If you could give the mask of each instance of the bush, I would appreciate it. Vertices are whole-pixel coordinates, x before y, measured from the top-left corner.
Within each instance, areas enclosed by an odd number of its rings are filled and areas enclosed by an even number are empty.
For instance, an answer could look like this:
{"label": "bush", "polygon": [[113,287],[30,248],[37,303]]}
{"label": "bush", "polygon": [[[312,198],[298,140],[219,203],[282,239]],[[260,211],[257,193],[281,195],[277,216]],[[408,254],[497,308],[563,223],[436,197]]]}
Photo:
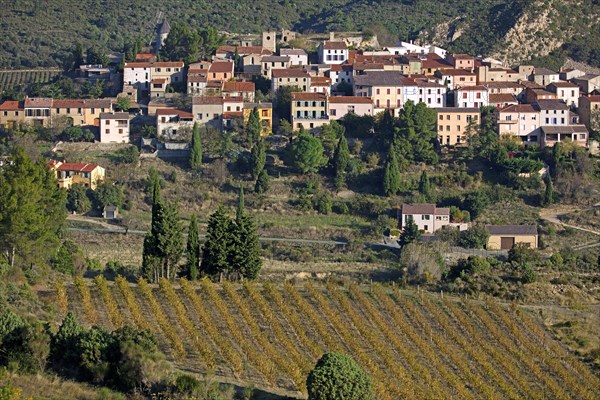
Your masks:
{"label": "bush", "polygon": [[179,375],[176,379],[175,383],[175,387],[178,393],[191,395],[198,391],[201,387],[201,383],[194,377],[190,375]]}
{"label": "bush", "polygon": [[400,258],[400,266],[408,281],[415,284],[431,283],[435,281],[439,281],[442,275],[443,259],[440,254],[429,247],[418,243],[410,243],[403,247]]}
{"label": "bush", "polygon": [[533,249],[524,243],[517,243],[509,250],[508,255],[508,261],[514,264],[523,264],[535,262],[539,262],[540,260],[539,254]]}
{"label": "bush", "polygon": [[338,214],[344,214],[344,215],[349,213],[349,209],[348,205],[344,202],[334,202],[332,206],[333,213],[334,212]]}
{"label": "bush", "polygon": [[308,400],[372,400],[374,397],[372,383],[369,377],[351,357],[342,353],[333,352],[324,354],[310,373],[307,378]]}
{"label": "bush", "polygon": [[479,225],[468,228],[470,229],[461,232],[458,241],[459,246],[467,248],[484,248],[487,244],[489,233],[485,227]]}
{"label": "bush", "polygon": [[332,205],[331,198],[327,192],[322,192],[322,193],[315,195],[312,200],[313,204],[313,208],[322,214],[329,214],[332,209]]}
{"label": "bush", "polygon": [[67,239],[59,248],[55,256],[52,258],[51,263],[52,267],[59,272],[72,275],[78,270],[82,273],[81,269],[85,268],[85,263],[78,247],[75,243]]}

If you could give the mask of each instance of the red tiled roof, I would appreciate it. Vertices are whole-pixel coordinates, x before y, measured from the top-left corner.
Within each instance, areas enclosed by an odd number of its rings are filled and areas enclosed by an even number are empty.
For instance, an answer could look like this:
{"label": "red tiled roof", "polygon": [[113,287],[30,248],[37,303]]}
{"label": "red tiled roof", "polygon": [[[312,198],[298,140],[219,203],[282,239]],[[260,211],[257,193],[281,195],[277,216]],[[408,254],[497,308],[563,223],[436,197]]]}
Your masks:
{"label": "red tiled roof", "polygon": [[466,54],[454,54],[451,56],[455,59],[472,59],[475,58]]}
{"label": "red tiled roof", "polygon": [[327,99],[327,96],[323,93],[319,93],[297,92],[292,92],[291,95],[292,100],[299,101],[322,101]]}
{"label": "red tiled roof", "polygon": [[330,103],[344,104],[348,103],[349,104],[355,104],[359,103],[366,104],[372,104],[372,101],[370,97],[356,96],[332,96],[328,98]]}
{"label": "red tiled roof", "polygon": [[311,76],[303,70],[295,68],[296,69],[274,69],[272,70],[272,74],[273,78],[296,77],[303,77],[307,78]]}
{"label": "red tiled roof", "polygon": [[193,76],[188,76],[188,79],[187,77],[188,82],[207,82],[207,78],[206,76],[198,75],[191,75]]}
{"label": "red tiled roof", "polygon": [[533,112],[538,112],[538,110],[536,110],[532,104],[520,104],[516,105],[509,105],[504,108],[500,109],[500,112],[510,112],[514,113]]}
{"label": "red tiled roof", "polygon": [[51,98],[31,98],[27,97],[24,101],[24,107],[27,108],[48,108],[52,107],[53,99]]}
{"label": "red tiled roof", "polygon": [[239,118],[243,118],[243,112],[241,111],[238,112],[236,111],[232,112],[224,112],[223,114],[223,118],[226,119]]}
{"label": "red tiled roof", "polygon": [[124,64],[124,68],[145,68],[166,67],[164,68],[173,67],[177,67],[184,68],[184,62],[180,61],[176,61],[174,62],[129,62]]}
{"label": "red tiled roof", "polygon": [[327,50],[346,50],[347,46],[344,42],[340,41],[325,41],[323,44],[323,48]]}
{"label": "red tiled roof", "polygon": [[3,111],[16,111],[23,110],[23,107],[20,101],[14,101],[6,100],[0,104],[0,110]]}
{"label": "red tiled roof", "polygon": [[184,111],[175,109],[169,109],[161,108],[163,109],[158,109],[156,110],[156,114],[157,116],[162,115],[166,115],[164,116],[171,115],[176,115],[182,118],[193,118],[193,114],[189,112]]}
{"label": "red tiled roof", "polygon": [[62,163],[55,169],[58,171],[66,171],[87,172],[91,172],[97,168],[99,167],[99,165],[83,163]]}
{"label": "red tiled roof", "polygon": [[274,53],[267,49],[260,46],[237,46],[223,45],[217,49],[216,53],[235,53],[236,47],[239,55],[253,54],[270,55]]}
{"label": "red tiled roof", "polygon": [[155,79],[151,79],[151,83],[166,83],[167,79],[165,78],[153,78]]}
{"label": "red tiled roof", "polygon": [[311,78],[311,85],[314,86],[330,86],[331,84],[331,79],[327,77],[315,76]]}
{"label": "red tiled roof", "polygon": [[209,104],[218,105],[222,105],[224,101],[223,102],[223,98],[216,96],[195,96],[193,97],[192,98],[192,104],[195,105]]}
{"label": "red tiled roof", "polygon": [[230,72],[232,73],[234,69],[234,65],[233,62],[225,61],[216,61],[211,64],[211,65],[209,69],[209,72],[218,73],[223,73]]}
{"label": "red tiled roof", "polygon": [[255,91],[255,83],[253,82],[240,82],[228,81],[223,84],[223,91],[228,91],[228,92],[232,91],[253,92]]}
{"label": "red tiled roof", "polygon": [[587,96],[582,96],[591,102],[600,102],[600,95],[591,95]]}
{"label": "red tiled roof", "polygon": [[244,98],[240,96],[239,96],[229,96],[224,98],[224,103],[229,102],[227,103],[231,103],[242,102],[243,104]]}
{"label": "red tiled roof", "polygon": [[446,69],[442,71],[439,72],[443,75],[457,76],[462,75],[472,76],[476,76],[476,74],[475,73],[468,70],[462,69]]}
{"label": "red tiled roof", "polygon": [[151,53],[139,53],[137,54],[136,55],[136,60],[151,60],[155,58],[157,56]]}
{"label": "red tiled roof", "polygon": [[402,214],[405,215],[423,214],[436,215],[449,215],[450,211],[449,208],[437,208],[435,204],[402,204]]}
{"label": "red tiled roof", "polygon": [[492,103],[516,103],[518,102],[515,96],[511,94],[507,94],[502,93],[498,94],[490,94],[489,97],[489,102]]}

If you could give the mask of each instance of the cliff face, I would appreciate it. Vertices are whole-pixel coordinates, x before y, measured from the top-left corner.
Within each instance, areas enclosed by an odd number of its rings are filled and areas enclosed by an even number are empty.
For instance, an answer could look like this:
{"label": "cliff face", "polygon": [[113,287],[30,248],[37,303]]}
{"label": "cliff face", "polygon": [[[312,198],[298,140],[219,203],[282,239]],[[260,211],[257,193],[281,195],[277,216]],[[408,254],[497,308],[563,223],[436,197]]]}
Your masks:
{"label": "cliff face", "polygon": [[[492,9],[489,15],[478,19],[457,18],[423,31],[419,36],[420,41],[427,41],[442,46],[447,46],[451,51],[462,52],[470,48],[480,49],[480,55],[492,57],[510,65],[549,55],[554,51],[575,41],[585,41],[588,35],[600,30],[600,2],[596,0],[515,0]],[[598,48],[598,43],[590,43]]]}

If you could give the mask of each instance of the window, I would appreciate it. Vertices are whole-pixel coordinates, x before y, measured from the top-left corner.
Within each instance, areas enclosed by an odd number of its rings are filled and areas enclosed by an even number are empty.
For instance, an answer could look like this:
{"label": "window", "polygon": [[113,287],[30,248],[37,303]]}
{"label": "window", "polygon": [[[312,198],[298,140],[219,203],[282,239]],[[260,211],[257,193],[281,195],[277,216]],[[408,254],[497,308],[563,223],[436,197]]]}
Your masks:
{"label": "window", "polygon": [[586,135],[582,133],[583,134],[579,134],[579,138],[580,140],[584,140],[586,139]]}
{"label": "window", "polygon": [[120,134],[124,133],[123,132],[123,129],[119,129],[118,132]]}
{"label": "window", "polygon": [[439,120],[443,120],[443,115],[440,114],[439,116]]}
{"label": "window", "polygon": [[481,93],[477,92],[479,93],[476,93],[476,98],[479,99],[481,98]]}
{"label": "window", "polygon": [[376,90],[376,94],[380,95],[378,94],[380,94],[380,90],[378,87]]}
{"label": "window", "polygon": [[332,116],[336,116],[336,109],[331,109],[330,112]]}
{"label": "window", "polygon": [[390,95],[391,93],[391,89],[388,88],[387,90],[387,94]]}
{"label": "window", "polygon": [[450,125],[447,125],[446,127],[446,131],[450,131],[451,130]]}
{"label": "window", "polygon": [[457,131],[460,132],[461,130],[461,126],[459,125],[457,125]]}
{"label": "window", "polygon": [[106,129],[105,132],[107,134],[111,133],[110,132],[110,129]]}
{"label": "window", "polygon": [[401,94],[401,90],[399,87],[397,90],[397,94],[400,95]]}
{"label": "window", "polygon": [[443,131],[443,125],[439,125],[439,129],[437,130],[442,131]]}
{"label": "window", "polygon": [[461,119],[461,115],[457,115],[457,120],[460,121]]}
{"label": "window", "polygon": [[430,220],[430,215],[422,215],[422,220]]}
{"label": "window", "polygon": [[446,120],[450,120],[450,115],[446,115]]}
{"label": "window", "polygon": [[463,92],[463,96],[462,97],[463,99],[467,99],[467,93],[465,92]]}

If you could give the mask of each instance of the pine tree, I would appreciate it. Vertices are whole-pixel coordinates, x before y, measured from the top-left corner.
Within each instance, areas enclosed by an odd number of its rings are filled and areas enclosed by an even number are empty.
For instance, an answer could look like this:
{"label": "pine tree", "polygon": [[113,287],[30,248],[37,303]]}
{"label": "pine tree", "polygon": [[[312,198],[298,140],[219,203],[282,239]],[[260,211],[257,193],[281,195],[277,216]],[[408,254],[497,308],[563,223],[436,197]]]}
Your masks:
{"label": "pine tree", "polygon": [[554,202],[554,196],[552,179],[548,175],[545,181],[546,185],[543,200],[543,206],[547,207],[553,204]]}
{"label": "pine tree", "polygon": [[203,152],[200,134],[200,130],[197,122],[195,122],[193,128],[193,132],[192,137],[190,154],[189,163],[191,168],[196,170],[200,168],[202,164],[202,160]]}
{"label": "pine tree", "polygon": [[390,145],[384,169],[383,190],[386,195],[394,195],[399,192],[400,186],[400,173],[393,145]]}
{"label": "pine tree", "polygon": [[258,140],[260,141],[256,142],[252,148],[251,155],[251,172],[253,180],[257,178],[264,167],[266,162],[266,151],[265,144],[263,140]]}
{"label": "pine tree", "polygon": [[408,223],[404,228],[400,236],[399,241],[400,246],[403,247],[413,242],[421,239],[421,233],[416,225],[411,218]]}
{"label": "pine tree", "polygon": [[266,169],[264,168],[263,168],[255,184],[255,188],[254,189],[255,193],[262,194],[266,193],[269,189],[270,185],[270,178]]}
{"label": "pine tree", "polygon": [[9,265],[13,266],[16,259],[29,264],[47,260],[57,249],[59,244],[58,235],[66,216],[66,191],[59,188],[54,174],[43,160],[33,162],[20,147],[11,154],[11,162],[0,168],[0,253],[5,258]]}
{"label": "pine tree", "polygon": [[186,262],[186,269],[185,274],[188,279],[193,280],[198,279],[199,275],[200,249],[199,236],[197,220],[196,214],[191,216],[190,223],[188,230],[188,236],[186,250],[187,259]]}
{"label": "pine tree", "polygon": [[427,171],[423,171],[420,177],[419,184],[419,192],[427,199],[428,199],[431,193],[431,186],[430,181],[426,172]]}
{"label": "pine tree", "polygon": [[350,158],[347,141],[344,135],[342,135],[339,141],[335,150],[333,161],[335,172],[335,176],[334,181],[336,189],[339,190],[346,186],[346,172]]}
{"label": "pine tree", "polygon": [[207,230],[206,241],[203,247],[203,252],[201,266],[201,273],[211,276],[221,276],[229,272],[229,265],[228,261],[229,255],[229,248],[231,240],[230,229],[231,222],[225,211],[224,207],[221,206],[217,211],[210,216]]}
{"label": "pine tree", "polygon": [[247,138],[248,136],[249,145],[251,146],[259,141],[261,133],[262,128],[259,114],[258,110],[255,106],[249,116],[246,128]]}

